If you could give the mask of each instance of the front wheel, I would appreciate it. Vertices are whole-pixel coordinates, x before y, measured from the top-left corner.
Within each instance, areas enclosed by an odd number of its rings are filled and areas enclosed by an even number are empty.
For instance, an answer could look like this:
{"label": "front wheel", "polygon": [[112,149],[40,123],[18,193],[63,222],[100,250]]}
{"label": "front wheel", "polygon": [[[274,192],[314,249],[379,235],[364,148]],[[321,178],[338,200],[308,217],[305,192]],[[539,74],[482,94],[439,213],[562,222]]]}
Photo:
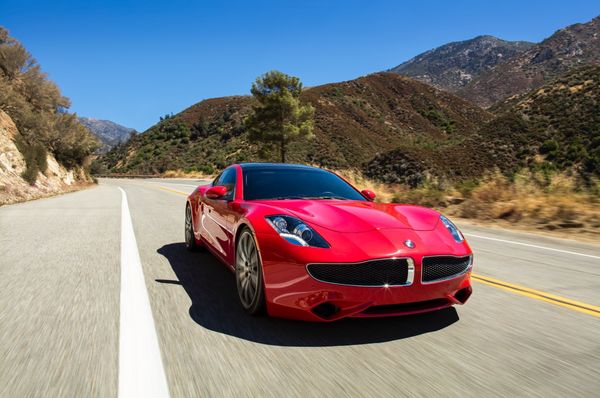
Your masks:
{"label": "front wheel", "polygon": [[200,247],[196,241],[193,230],[192,219],[191,208],[189,204],[186,205],[185,220],[185,246],[188,251],[197,251]]}
{"label": "front wheel", "polygon": [[258,315],[263,313],[265,305],[262,268],[258,252],[256,243],[252,234],[246,227],[239,237],[236,247],[236,266],[235,271],[237,288],[240,301],[244,309],[252,315]]}

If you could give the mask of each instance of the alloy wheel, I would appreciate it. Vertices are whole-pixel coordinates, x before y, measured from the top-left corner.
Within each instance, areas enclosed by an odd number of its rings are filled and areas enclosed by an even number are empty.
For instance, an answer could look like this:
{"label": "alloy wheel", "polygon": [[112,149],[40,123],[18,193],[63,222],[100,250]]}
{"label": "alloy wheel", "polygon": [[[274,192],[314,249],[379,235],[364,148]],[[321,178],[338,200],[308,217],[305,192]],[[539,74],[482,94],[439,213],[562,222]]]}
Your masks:
{"label": "alloy wheel", "polygon": [[255,303],[259,290],[259,283],[260,263],[256,246],[253,237],[249,231],[244,231],[240,237],[236,252],[236,276],[238,291],[242,305],[248,310]]}

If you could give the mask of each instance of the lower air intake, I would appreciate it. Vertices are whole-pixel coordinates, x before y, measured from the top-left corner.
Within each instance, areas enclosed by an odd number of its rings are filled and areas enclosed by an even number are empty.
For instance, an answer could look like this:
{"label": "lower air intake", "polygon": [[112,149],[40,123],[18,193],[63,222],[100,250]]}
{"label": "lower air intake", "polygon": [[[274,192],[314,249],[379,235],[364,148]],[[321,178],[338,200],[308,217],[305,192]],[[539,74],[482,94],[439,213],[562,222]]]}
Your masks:
{"label": "lower air intake", "polygon": [[425,256],[422,261],[422,282],[433,282],[452,278],[460,275],[466,272],[471,265],[472,256],[466,256],[458,257],[450,256]]}

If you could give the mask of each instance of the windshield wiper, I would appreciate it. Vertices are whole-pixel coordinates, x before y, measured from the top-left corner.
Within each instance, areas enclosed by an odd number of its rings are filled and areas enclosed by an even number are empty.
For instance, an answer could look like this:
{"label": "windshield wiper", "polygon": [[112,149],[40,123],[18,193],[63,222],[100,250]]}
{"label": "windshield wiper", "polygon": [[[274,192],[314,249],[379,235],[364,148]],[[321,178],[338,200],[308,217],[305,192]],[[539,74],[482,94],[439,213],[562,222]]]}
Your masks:
{"label": "windshield wiper", "polygon": [[347,198],[339,196],[323,195],[324,196],[319,196],[303,197],[303,199],[316,200],[322,199],[323,200],[350,200]]}
{"label": "windshield wiper", "polygon": [[290,196],[274,197],[267,199],[270,200],[351,200],[349,199],[344,197],[338,196],[322,195],[324,196]]}
{"label": "windshield wiper", "polygon": [[306,197],[298,196],[287,196],[283,197],[276,197],[270,198],[267,200],[291,200],[306,199]]}

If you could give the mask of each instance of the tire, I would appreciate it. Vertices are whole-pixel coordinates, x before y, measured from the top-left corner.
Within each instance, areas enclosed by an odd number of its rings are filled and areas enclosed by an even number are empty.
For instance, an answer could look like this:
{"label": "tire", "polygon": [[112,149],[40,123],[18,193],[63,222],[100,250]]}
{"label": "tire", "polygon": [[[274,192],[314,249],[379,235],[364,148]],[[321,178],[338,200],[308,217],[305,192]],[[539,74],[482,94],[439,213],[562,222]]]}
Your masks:
{"label": "tire", "polygon": [[189,204],[186,204],[185,221],[185,245],[187,250],[193,252],[199,250],[201,246],[197,243],[194,234],[192,222],[191,208]]}
{"label": "tire", "polygon": [[236,284],[240,302],[245,311],[254,316],[264,314],[265,310],[265,303],[263,277],[262,266],[256,243],[253,235],[249,228],[244,228],[236,242],[236,262],[235,266]]}

